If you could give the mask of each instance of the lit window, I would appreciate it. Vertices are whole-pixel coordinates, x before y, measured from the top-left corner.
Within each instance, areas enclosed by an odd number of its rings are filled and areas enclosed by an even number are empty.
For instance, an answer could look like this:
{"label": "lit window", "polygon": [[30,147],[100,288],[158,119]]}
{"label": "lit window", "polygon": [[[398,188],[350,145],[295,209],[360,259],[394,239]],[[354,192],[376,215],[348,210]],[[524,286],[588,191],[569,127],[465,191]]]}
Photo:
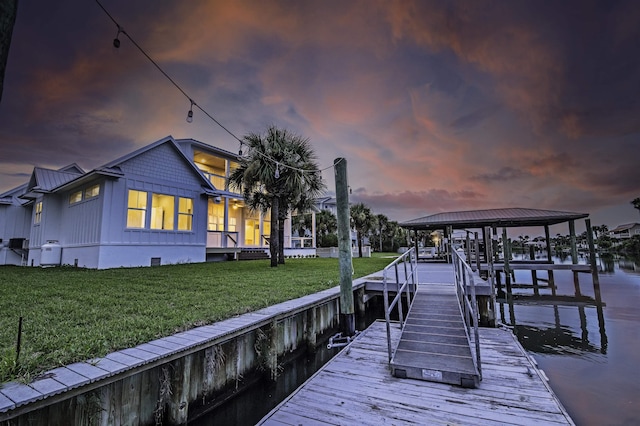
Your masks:
{"label": "lit window", "polygon": [[79,202],[82,201],[83,197],[83,195],[82,191],[77,191],[73,193],[72,193],[69,198],[69,204],[74,204]]}
{"label": "lit window", "polygon": [[224,203],[220,202],[216,203],[213,199],[209,199],[208,208],[208,231],[224,231]]}
{"label": "lit window", "polygon": [[128,195],[127,225],[128,228],[145,228],[145,222],[147,203],[147,192],[134,190],[129,190]]}
{"label": "lit window", "polygon": [[84,198],[87,199],[91,198],[96,197],[99,195],[100,189],[100,185],[96,184],[85,189],[84,194]]}
{"label": "lit window", "polygon": [[192,231],[193,211],[193,200],[190,198],[185,198],[179,197],[178,216],[178,230],[187,231]]}
{"label": "lit window", "polygon": [[40,201],[35,204],[35,211],[34,220],[34,224],[37,224],[41,223],[42,215],[43,205],[42,201]]}
{"label": "lit window", "polygon": [[170,230],[174,230],[174,220],[175,198],[172,196],[153,193],[152,196],[151,223],[150,224],[151,229]]}

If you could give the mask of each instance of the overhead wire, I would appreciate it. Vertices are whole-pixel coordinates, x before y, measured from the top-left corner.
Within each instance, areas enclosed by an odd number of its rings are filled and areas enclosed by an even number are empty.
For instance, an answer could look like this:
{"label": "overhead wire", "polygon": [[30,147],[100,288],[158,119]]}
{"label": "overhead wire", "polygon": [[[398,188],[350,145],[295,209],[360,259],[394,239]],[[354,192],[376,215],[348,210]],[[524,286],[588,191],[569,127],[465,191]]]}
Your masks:
{"label": "overhead wire", "polygon": [[[123,33],[131,42],[155,67],[159,71],[190,103],[189,113],[186,120],[190,123],[193,119],[193,107],[195,107],[236,140],[240,143],[239,155],[242,156],[242,146],[247,144],[219,121],[203,107],[193,100],[191,96],[166,72],[162,68],[133,38],[118,22],[100,2],[99,0],[95,1],[103,11],[117,27],[118,31],[114,43],[114,47],[118,48],[120,44],[118,36]],[[279,161],[262,152],[256,150],[254,151],[264,158],[275,163],[277,167],[280,166],[304,173],[312,173],[325,171],[335,166],[337,163],[314,171],[302,169]],[[341,157],[338,163],[344,159]]]}

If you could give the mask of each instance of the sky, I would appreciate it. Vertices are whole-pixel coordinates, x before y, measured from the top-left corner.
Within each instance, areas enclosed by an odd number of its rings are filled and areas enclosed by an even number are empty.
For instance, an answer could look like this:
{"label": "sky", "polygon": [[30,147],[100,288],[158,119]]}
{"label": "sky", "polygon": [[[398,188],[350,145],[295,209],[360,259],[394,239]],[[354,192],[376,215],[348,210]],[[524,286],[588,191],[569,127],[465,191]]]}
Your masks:
{"label": "sky", "polygon": [[[329,191],[335,191],[333,159],[345,157],[352,200],[400,222],[440,212],[513,207],[534,208],[589,213],[593,225],[605,224],[611,229],[620,224],[640,222],[640,214],[629,202],[640,196],[640,8],[637,1],[407,1],[373,0],[336,1],[100,0],[117,22],[197,104],[238,137],[263,132],[272,124],[310,139]],[[239,142],[196,108],[192,124],[185,121],[191,103],[123,34],[119,50],[112,47],[118,28],[94,0],[33,0],[19,2],[0,106],[0,193],[27,181],[34,166],[59,168],[74,162],[88,171],[168,135],[178,138],[192,138],[236,153]]]}

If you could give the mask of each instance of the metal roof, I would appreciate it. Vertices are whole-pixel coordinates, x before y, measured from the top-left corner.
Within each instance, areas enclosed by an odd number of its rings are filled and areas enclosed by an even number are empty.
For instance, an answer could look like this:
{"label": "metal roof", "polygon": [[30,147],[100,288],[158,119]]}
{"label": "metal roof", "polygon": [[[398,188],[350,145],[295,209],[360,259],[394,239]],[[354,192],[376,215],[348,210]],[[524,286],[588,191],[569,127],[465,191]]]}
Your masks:
{"label": "metal roof", "polygon": [[33,178],[29,186],[29,190],[36,188],[43,191],[49,191],[82,175],[81,174],[47,169],[38,167],[34,167]]}
{"label": "metal roof", "polygon": [[571,212],[522,208],[504,208],[497,209],[465,211],[440,213],[415,219],[400,223],[402,227],[414,229],[441,229],[447,226],[451,226],[455,229],[468,228],[478,228],[487,226],[510,227],[537,226],[552,225],[588,217],[588,214]]}

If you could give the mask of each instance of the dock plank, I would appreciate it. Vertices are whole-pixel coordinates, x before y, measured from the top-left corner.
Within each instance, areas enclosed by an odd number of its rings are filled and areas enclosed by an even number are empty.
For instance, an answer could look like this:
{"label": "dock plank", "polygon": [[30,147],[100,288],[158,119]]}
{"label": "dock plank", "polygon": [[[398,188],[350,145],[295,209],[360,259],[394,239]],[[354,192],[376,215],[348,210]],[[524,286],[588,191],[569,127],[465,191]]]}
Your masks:
{"label": "dock plank", "polygon": [[[472,425],[570,425],[574,424],[531,359],[526,354],[511,332],[506,329],[482,329],[480,338],[483,361],[483,380],[476,389],[468,389],[442,383],[394,378],[389,371],[386,349],[386,331],[384,323],[378,321],[360,334],[357,339],[330,361],[301,387],[261,420],[261,425],[336,424],[449,424]],[[398,342],[401,332],[399,325],[392,324],[392,338],[394,345]]]}

